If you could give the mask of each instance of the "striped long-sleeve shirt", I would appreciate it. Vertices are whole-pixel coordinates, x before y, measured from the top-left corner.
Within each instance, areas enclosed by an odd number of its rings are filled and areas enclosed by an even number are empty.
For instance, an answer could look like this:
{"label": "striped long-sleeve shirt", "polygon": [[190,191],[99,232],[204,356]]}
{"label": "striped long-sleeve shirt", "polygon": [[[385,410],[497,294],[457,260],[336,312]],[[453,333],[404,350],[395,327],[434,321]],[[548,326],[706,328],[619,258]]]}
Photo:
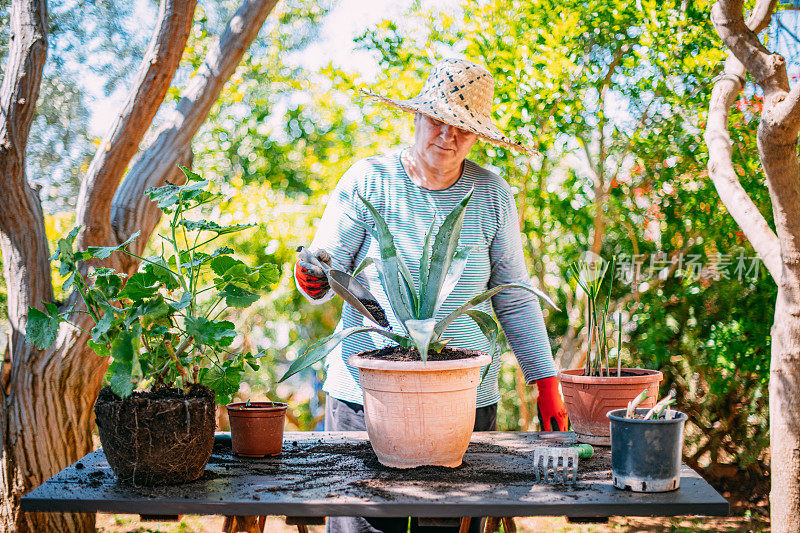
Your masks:
{"label": "striped long-sleeve shirt", "polygon": [[[440,319],[471,298],[492,287],[509,282],[528,282],[514,198],[506,181],[469,160],[465,161],[462,174],[454,184],[444,190],[429,190],[414,184],[401,165],[399,151],[358,161],[342,177],[330,197],[311,247],[329,252],[335,268],[351,271],[366,257],[380,259],[378,243],[349,217],[357,218],[374,226],[372,217],[358,195],[367,199],[384,217],[393,236],[398,252],[409,268],[416,285],[419,281],[419,264],[426,233],[435,219],[434,235],[449,212],[474,187],[474,192],[466,210],[459,246],[473,246],[464,274],[437,314]],[[503,290],[475,308],[490,313],[493,309],[528,382],[555,375],[555,366],[538,298],[523,289]],[[345,363],[350,355],[391,345],[392,341],[376,333],[358,333],[347,338],[328,354],[326,361],[327,375],[323,389],[335,398],[359,404],[363,402],[357,369]],[[490,344],[472,319],[463,314],[444,331],[442,339],[451,339],[449,346],[468,348],[489,352]],[[357,277],[376,297],[394,331],[404,331],[391,309],[374,267],[369,267]],[[499,402],[498,377],[500,362],[496,354],[487,376],[478,389],[477,406],[481,407]],[[336,332],[350,326],[374,325],[345,302]]]}

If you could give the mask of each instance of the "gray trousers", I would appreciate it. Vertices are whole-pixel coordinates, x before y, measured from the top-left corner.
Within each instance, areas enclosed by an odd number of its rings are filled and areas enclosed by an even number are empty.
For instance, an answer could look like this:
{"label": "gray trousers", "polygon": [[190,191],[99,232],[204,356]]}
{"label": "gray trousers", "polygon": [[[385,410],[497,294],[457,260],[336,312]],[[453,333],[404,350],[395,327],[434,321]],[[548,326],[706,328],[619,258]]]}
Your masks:
{"label": "gray trousers", "polygon": [[[327,517],[326,533],[406,533],[410,531],[414,533],[457,533],[459,527],[420,525],[418,518]],[[366,431],[363,406],[344,401],[326,395],[324,430],[329,431]],[[476,418],[474,431],[495,431],[497,424],[497,403],[476,409]],[[481,520],[473,519],[469,529],[469,533],[478,533],[482,531]]]}

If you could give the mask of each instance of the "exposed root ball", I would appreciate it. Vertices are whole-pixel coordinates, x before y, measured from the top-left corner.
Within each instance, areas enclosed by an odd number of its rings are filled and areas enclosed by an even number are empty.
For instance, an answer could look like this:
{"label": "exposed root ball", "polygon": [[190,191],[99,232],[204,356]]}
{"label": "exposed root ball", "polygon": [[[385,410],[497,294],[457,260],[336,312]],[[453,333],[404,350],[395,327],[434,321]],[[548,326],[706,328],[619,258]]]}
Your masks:
{"label": "exposed root ball", "polygon": [[187,393],[177,389],[163,388],[155,391],[137,392],[125,399],[120,399],[107,387],[101,390],[95,406],[96,420],[103,449],[110,465],[120,481],[136,485],[160,485],[184,483],[198,479],[202,476],[214,444],[215,414],[214,392],[203,385],[193,385]]}

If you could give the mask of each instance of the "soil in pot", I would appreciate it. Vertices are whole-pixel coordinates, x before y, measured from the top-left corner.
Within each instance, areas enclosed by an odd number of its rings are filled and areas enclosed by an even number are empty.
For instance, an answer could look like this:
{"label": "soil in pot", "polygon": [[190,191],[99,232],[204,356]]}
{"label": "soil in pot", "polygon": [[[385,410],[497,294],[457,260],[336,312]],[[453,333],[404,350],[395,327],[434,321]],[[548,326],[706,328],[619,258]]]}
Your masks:
{"label": "soil in pot", "polygon": [[135,392],[123,400],[107,387],[101,390],[95,406],[96,421],[103,450],[110,465],[120,481],[131,484],[151,486],[183,483],[196,480],[202,476],[214,445],[215,413],[215,396],[212,390],[196,383],[186,392],[173,388],[162,388],[152,391]]}
{"label": "soil in pot", "polygon": [[[421,362],[418,350],[414,347],[408,347],[392,346],[359,354],[359,357],[367,359],[374,359],[386,361],[414,361]],[[445,347],[439,354],[431,348],[428,353],[427,361],[446,361],[479,357],[485,353],[475,350]]]}
{"label": "soil in pot", "polygon": [[663,377],[662,372],[647,369],[623,368],[619,378],[613,369],[610,376],[584,376],[584,369],[562,370],[558,375],[570,421],[579,441],[595,445],[610,445],[609,421],[605,415],[611,410],[624,408],[644,389],[648,390],[647,399],[639,405],[644,408],[652,407],[655,403],[658,395],[658,386]]}
{"label": "soil in pot", "polygon": [[285,421],[285,415],[288,405],[284,403],[274,402],[239,402],[226,405],[230,423],[233,454],[246,457],[261,457],[278,455],[281,453]]}
{"label": "soil in pot", "polygon": [[348,362],[359,369],[359,379],[363,391],[365,419],[370,442],[381,464],[395,468],[411,468],[427,465],[458,467],[469,444],[475,421],[476,390],[480,382],[480,368],[492,361],[487,354],[472,350],[446,348],[439,354],[430,350],[428,362],[421,362],[417,348],[391,347],[351,356]]}

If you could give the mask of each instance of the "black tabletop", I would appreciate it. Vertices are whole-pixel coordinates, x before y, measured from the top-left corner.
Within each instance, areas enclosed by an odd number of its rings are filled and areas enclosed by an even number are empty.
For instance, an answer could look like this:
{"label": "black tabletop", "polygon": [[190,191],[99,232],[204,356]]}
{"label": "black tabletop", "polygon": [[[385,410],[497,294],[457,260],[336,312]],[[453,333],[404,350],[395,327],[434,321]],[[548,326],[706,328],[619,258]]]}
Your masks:
{"label": "black tabletop", "polygon": [[233,457],[229,445],[217,444],[202,479],[188,484],[157,487],[136,487],[118,483],[101,450],[89,454],[22,498],[22,511],[134,513],[151,515],[200,514],[237,515],[283,515],[301,517],[336,516],[564,516],[581,517],[626,516],[728,515],[728,502],[688,466],[682,466],[680,489],[666,493],[643,494],[615,489],[611,482],[609,448],[595,447],[595,457],[580,462],[580,480],[574,485],[537,484],[533,473],[532,450],[536,446],[574,443],[574,433],[502,432],[475,432],[461,468],[426,467],[407,470],[390,469],[380,465],[371,449],[365,432],[286,432],[281,456],[259,459]]}

